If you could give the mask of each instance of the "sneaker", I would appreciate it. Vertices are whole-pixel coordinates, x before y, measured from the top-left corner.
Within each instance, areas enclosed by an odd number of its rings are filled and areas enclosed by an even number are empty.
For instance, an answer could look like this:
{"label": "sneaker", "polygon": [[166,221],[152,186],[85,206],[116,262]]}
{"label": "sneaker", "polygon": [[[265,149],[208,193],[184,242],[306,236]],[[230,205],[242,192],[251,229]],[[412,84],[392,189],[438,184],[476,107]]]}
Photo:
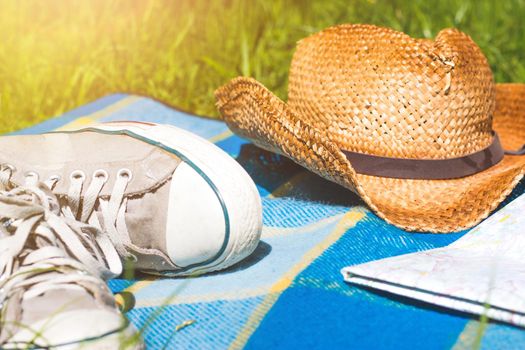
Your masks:
{"label": "sneaker", "polygon": [[259,241],[262,224],[261,200],[252,179],[235,160],[211,143],[191,133],[171,126],[136,122],[118,122],[102,124],[84,129],[33,135],[0,137],[0,163],[7,164],[0,173],[0,182],[21,184],[27,174],[46,182],[58,198],[61,215],[99,228],[106,233],[122,259],[132,259],[135,269],[148,273],[168,275],[195,275],[226,268],[243,259],[254,251]]}
{"label": "sneaker", "polygon": [[58,201],[45,185],[34,181],[34,177],[28,174],[28,183],[23,187],[16,187],[7,192],[4,186],[0,192],[0,348],[5,349],[36,349],[49,348],[72,349],[86,348],[107,349],[144,349],[139,333],[120,312],[116,306],[115,300],[102,277],[110,278],[121,271],[120,259],[105,235],[98,229],[60,215]]}

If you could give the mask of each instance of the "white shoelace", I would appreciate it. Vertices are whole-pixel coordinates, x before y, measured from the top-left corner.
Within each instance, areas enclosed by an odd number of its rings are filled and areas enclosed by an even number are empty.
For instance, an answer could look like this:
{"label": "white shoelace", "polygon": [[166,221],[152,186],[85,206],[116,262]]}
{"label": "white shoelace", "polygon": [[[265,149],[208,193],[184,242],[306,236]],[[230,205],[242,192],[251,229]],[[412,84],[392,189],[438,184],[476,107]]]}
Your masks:
{"label": "white shoelace", "polygon": [[[70,176],[70,184],[67,196],[58,200],[59,213],[68,218],[86,223],[99,229],[107,234],[113,245],[122,258],[137,259],[134,255],[128,251],[127,247],[131,244],[125,220],[127,200],[124,196],[126,188],[132,177],[131,171],[127,169],[119,169],[111,194],[107,198],[103,198],[100,194],[109,177],[105,170],[99,169],[94,172],[90,184],[82,196],[86,175],[80,170],[74,171]],[[0,185],[8,188],[14,169],[11,165],[0,165]],[[29,171],[26,175],[26,185],[30,184],[35,185],[39,180],[38,174]],[[58,175],[50,178],[43,183],[52,191],[60,179]],[[102,222],[98,218],[97,211],[101,214]]]}
{"label": "white shoelace", "polygon": [[[81,173],[72,174],[70,190],[65,205],[61,205],[60,200],[51,191],[59,178],[50,179],[45,183],[39,182],[36,173],[27,173],[25,185],[16,187],[10,181],[13,168],[6,165],[0,165],[0,306],[3,318],[7,303],[11,312],[19,313],[23,299],[43,294],[51,289],[76,288],[84,289],[94,296],[104,280],[117,276],[122,272],[122,264],[117,250],[124,250],[127,234],[124,219],[125,206],[124,191],[131,175],[128,170],[120,172],[111,195],[107,201],[98,197],[100,191],[107,180],[107,174],[100,171],[93,176],[93,180],[87,190],[80,210],[80,196],[84,178]],[[94,209],[98,199],[104,222],[103,231]],[[0,343],[6,334],[0,330]]]}
{"label": "white shoelace", "polygon": [[[108,173],[104,170],[98,170],[93,174],[91,183],[86,190],[82,200],[81,194],[85,179],[85,174],[81,171],[76,171],[71,174],[70,179],[70,186],[67,197],[67,205],[62,207],[62,213],[67,217],[81,221],[97,227],[107,233],[115,248],[122,257],[134,258],[134,256],[127,251],[126,247],[130,242],[129,235],[125,220],[125,213],[127,204],[127,200],[124,196],[125,190],[132,177],[131,171],[127,169],[121,169],[117,174],[113,189],[109,197],[105,199],[100,196],[101,191],[108,179]],[[97,203],[103,219],[103,224],[102,226],[95,210]],[[52,186],[57,182],[55,181]]]}

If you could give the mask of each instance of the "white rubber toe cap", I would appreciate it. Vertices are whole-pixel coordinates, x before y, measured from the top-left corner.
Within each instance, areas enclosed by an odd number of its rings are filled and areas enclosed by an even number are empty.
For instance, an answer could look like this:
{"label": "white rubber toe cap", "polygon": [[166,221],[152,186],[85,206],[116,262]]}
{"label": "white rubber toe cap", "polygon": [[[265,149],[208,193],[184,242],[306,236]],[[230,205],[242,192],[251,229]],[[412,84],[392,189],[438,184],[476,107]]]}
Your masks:
{"label": "white rubber toe cap", "polygon": [[182,267],[198,264],[213,258],[220,250],[225,239],[226,230],[225,215],[217,194],[211,186],[196,170],[186,163],[182,162],[175,171],[171,183],[167,222],[166,247],[168,255],[175,265]]}

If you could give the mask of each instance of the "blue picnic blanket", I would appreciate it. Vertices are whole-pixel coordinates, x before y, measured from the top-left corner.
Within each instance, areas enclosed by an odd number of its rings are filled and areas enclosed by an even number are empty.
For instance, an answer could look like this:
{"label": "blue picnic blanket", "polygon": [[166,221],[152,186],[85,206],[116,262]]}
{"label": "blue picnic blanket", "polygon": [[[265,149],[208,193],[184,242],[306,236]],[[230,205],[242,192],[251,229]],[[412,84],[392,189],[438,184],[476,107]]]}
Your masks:
{"label": "blue picnic blanket", "polygon": [[[356,195],[305,170],[286,158],[264,151],[236,136],[220,121],[193,116],[144,97],[116,93],[18,133],[38,133],[73,126],[86,126],[98,122],[121,120],[145,121],[172,124],[193,132],[213,142],[232,156],[243,166],[256,182],[263,204],[263,230],[261,242],[253,255],[228,270],[202,277],[170,279],[141,276],[135,280],[118,279],[108,282],[113,291],[128,291],[135,296],[136,306],[126,315],[143,333],[148,349],[292,348],[417,349],[471,348],[476,344],[485,349],[525,347],[525,330],[499,323],[481,324],[477,317],[343,283],[341,267],[396,255],[445,246],[462,236],[465,232],[443,235],[408,233],[386,223],[371,212]],[[513,198],[525,191],[525,185],[523,181],[508,198]]]}

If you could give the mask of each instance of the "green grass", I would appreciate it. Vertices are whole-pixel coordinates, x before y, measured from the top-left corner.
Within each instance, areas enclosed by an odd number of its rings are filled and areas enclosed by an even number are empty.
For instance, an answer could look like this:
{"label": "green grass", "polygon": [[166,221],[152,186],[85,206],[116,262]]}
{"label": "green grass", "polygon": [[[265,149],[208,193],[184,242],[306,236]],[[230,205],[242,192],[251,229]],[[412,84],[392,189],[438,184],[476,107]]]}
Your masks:
{"label": "green grass", "polygon": [[525,82],[525,4],[524,0],[490,1],[399,1],[253,0],[124,1],[110,0],[82,1],[12,1],[0,2],[0,30],[2,37],[0,48],[0,132],[12,131],[61,113],[112,92],[132,92],[150,96],[201,115],[215,116],[213,90],[237,75],[253,76],[285,99],[289,63],[297,40],[331,25],[342,23],[370,23],[392,27],[419,37],[432,37],[443,27],[457,27],[471,35],[488,57],[498,81]]}

